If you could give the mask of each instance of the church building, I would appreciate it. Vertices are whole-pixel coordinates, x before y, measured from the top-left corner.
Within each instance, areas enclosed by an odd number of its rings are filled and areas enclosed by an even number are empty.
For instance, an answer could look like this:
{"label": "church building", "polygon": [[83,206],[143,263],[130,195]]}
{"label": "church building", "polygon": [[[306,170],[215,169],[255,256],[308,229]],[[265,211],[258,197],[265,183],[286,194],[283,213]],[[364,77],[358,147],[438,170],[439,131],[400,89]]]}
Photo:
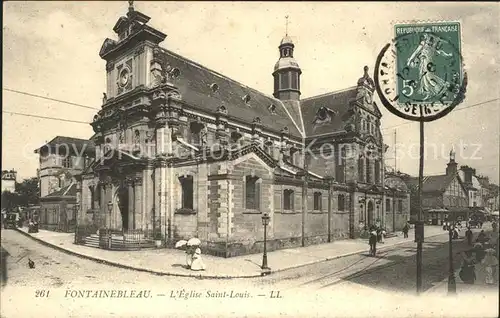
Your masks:
{"label": "church building", "polygon": [[[96,158],[78,177],[79,227],[105,229],[147,237],[161,237],[166,246],[172,246],[179,239],[200,238],[205,253],[227,257],[262,251],[264,228],[261,217],[266,214],[271,218],[267,227],[267,245],[270,250],[328,242],[338,239],[358,237],[370,224],[386,224],[384,205],[387,196],[392,200],[404,200],[405,214],[409,209],[409,196],[406,189],[384,187],[384,145],[380,128],[381,113],[373,100],[375,88],[367,67],[359,66],[361,76],[355,86],[319,96],[301,98],[301,81],[302,71],[294,56],[295,45],[287,34],[278,46],[279,59],[269,72],[274,78],[273,95],[267,95],[160,46],[167,35],[147,24],[151,18],[135,9],[130,2],[128,13],[118,19],[113,29],[118,39],[105,39],[99,54],[106,63],[107,85],[101,109],[95,116],[91,124],[95,132]],[[399,230],[392,220],[388,230]]]}

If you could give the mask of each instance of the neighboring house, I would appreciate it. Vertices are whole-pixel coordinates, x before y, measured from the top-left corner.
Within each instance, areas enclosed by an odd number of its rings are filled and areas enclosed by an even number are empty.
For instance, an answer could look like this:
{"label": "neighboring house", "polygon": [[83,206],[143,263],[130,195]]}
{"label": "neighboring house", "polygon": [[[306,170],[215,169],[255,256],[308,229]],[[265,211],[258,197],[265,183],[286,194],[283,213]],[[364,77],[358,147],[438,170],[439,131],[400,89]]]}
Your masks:
{"label": "neighboring house", "polygon": [[386,193],[384,205],[385,211],[385,226],[388,231],[396,232],[401,230],[410,218],[410,190],[403,180],[409,176],[398,172],[385,172],[385,185]]}
{"label": "neighboring house", "polygon": [[499,186],[494,184],[490,184],[489,187],[488,192],[488,196],[486,205],[488,208],[490,212],[499,211],[499,195],[500,193]]}
{"label": "neighboring house", "polygon": [[[457,164],[455,161],[455,153],[453,149],[450,153],[450,161],[448,162],[445,175],[425,176],[423,180],[422,191],[422,200],[423,220],[430,224],[438,225],[447,220],[451,221],[456,220],[467,220],[470,212],[468,200],[469,196],[468,192],[457,171]],[[405,178],[408,187],[412,189],[412,219],[416,220],[419,209],[418,200],[418,178],[413,177]]]}
{"label": "neighboring house", "polygon": [[[120,17],[114,28],[119,40],[105,39],[99,54],[106,61],[107,87],[101,110],[95,115],[92,124],[98,156],[78,177],[81,192],[79,225],[123,231],[147,232],[153,229],[165,236],[168,242],[196,236],[205,243],[207,252],[216,255],[232,256],[262,251],[263,236],[262,215],[269,213],[268,237],[270,249],[325,242],[331,239],[357,237],[362,229],[360,225],[385,224],[384,202],[387,196],[394,200],[394,193],[384,187],[384,145],[380,128],[381,113],[373,100],[375,87],[367,67],[355,86],[341,91],[300,99],[301,70],[294,56],[294,44],[286,35],[279,44],[279,59],[270,73],[274,78],[274,95],[269,96],[159,46],[167,35],[148,25],[149,17],[131,7],[126,17]],[[407,211],[403,191],[396,186],[396,199]],[[311,143],[310,152],[303,150]]]}
{"label": "neighboring house", "polygon": [[468,193],[468,197],[469,207],[473,208],[478,207],[483,207],[482,192],[482,186],[477,177],[476,176],[476,170],[468,166],[461,166],[458,172],[464,186]]}
{"label": "neighboring house", "polygon": [[73,176],[80,174],[90,162],[90,158],[95,157],[95,148],[92,140],[79,139],[71,137],[58,136],[34,151],[39,155],[40,166],[38,170],[38,174],[40,182],[40,202],[38,214],[40,228],[59,231],[68,232],[73,231],[76,220],[74,209],[76,201],[76,181]]}
{"label": "neighboring house", "polygon": [[14,170],[4,170],[2,171],[1,190],[2,192],[7,191],[14,193],[16,190],[15,186],[17,181],[17,172]]}

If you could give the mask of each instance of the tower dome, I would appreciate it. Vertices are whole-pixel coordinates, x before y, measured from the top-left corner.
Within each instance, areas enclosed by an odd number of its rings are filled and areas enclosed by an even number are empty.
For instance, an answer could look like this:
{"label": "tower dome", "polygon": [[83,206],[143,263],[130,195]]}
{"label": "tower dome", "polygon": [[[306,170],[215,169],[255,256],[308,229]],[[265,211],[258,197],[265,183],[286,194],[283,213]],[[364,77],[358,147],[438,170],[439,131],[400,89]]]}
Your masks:
{"label": "tower dome", "polygon": [[274,96],[279,99],[284,100],[299,100],[300,94],[300,81],[301,69],[294,57],[294,44],[290,36],[286,34],[281,41],[279,47],[280,56],[274,67],[273,75],[274,79]]}
{"label": "tower dome", "polygon": [[280,46],[287,45],[291,45],[293,46],[294,44],[292,38],[287,35],[285,35],[281,41]]}

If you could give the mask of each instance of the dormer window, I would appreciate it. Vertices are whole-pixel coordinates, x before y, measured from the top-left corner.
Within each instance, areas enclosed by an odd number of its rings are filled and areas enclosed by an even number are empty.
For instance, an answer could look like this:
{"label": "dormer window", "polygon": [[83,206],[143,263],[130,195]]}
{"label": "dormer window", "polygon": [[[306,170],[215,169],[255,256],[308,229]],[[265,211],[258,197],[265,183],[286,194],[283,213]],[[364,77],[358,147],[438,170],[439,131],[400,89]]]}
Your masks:
{"label": "dormer window", "polygon": [[268,110],[269,110],[271,114],[276,114],[276,106],[273,104],[272,104],[268,106]]}
{"label": "dormer window", "polygon": [[214,83],[210,85],[211,90],[215,93],[216,92],[219,90],[219,86],[215,83]]}
{"label": "dormer window", "polygon": [[250,95],[246,94],[248,95],[243,96],[242,100],[246,103],[244,104],[249,104],[249,103],[251,99]]}

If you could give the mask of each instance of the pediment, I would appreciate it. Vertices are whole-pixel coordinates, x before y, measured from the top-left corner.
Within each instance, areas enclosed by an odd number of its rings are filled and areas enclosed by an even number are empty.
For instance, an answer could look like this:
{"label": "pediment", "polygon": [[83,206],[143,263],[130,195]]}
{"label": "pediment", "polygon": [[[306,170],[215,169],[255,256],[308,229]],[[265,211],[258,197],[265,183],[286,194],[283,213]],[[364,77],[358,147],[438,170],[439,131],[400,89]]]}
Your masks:
{"label": "pediment", "polygon": [[100,50],[99,55],[102,56],[104,55],[111,49],[116,45],[116,41],[112,40],[113,39],[106,38],[103,43]]}

